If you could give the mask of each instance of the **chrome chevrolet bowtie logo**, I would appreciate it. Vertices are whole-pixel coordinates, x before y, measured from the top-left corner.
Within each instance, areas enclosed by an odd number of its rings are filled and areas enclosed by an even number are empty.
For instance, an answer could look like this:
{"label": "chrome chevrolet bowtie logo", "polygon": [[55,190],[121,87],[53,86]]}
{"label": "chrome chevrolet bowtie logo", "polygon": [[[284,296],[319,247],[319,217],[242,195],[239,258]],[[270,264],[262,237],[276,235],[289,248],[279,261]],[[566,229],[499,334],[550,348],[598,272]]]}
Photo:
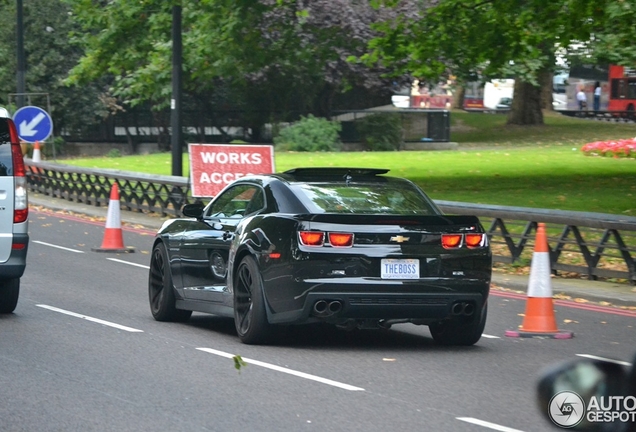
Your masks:
{"label": "chrome chevrolet bowtie logo", "polygon": [[390,241],[400,243],[408,241],[410,238],[408,237],[404,237],[400,235],[396,236],[394,236],[390,238]]}

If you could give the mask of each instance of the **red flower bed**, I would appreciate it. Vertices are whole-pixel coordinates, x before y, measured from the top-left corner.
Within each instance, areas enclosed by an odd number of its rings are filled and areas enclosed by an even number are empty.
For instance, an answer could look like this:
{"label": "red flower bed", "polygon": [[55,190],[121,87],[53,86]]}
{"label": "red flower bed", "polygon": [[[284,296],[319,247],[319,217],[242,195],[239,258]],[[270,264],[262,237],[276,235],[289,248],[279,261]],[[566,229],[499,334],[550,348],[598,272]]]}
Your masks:
{"label": "red flower bed", "polygon": [[581,149],[584,154],[588,156],[626,157],[636,159],[636,138],[629,139],[605,141],[600,141],[584,144]]}

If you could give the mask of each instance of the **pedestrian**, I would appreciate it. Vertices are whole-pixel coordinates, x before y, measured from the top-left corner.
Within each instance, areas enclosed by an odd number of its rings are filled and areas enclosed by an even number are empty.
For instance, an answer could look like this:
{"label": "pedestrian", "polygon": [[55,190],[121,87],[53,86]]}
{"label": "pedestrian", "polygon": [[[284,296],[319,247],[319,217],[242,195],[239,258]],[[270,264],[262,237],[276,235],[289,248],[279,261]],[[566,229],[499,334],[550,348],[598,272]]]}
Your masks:
{"label": "pedestrian", "polygon": [[600,108],[601,86],[599,81],[598,80],[595,84],[594,93],[594,98],[593,103],[594,111],[598,111],[601,109]]}
{"label": "pedestrian", "polygon": [[577,100],[579,104],[579,110],[581,111],[587,108],[587,98],[585,92],[584,93],[582,86],[581,88],[580,86],[579,91],[577,94]]}

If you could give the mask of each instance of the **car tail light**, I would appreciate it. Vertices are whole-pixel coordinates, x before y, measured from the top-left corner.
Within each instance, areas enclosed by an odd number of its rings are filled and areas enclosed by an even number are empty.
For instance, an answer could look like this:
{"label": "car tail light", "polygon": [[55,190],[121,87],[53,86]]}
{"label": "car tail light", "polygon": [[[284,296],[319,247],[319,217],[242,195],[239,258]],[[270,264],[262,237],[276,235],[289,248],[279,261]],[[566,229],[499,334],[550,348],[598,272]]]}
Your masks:
{"label": "car tail light", "polygon": [[324,243],[325,235],[323,232],[315,231],[300,231],[299,236],[301,244],[307,246],[322,246]]}
{"label": "car tail light", "polygon": [[334,247],[351,247],[353,244],[353,240],[354,236],[350,233],[329,233],[328,238],[329,236],[329,243]]}
{"label": "car tail light", "polygon": [[27,187],[26,170],[22,153],[19,139],[15,125],[13,121],[9,121],[9,129],[11,144],[13,167],[13,172],[15,184],[14,199],[14,223],[18,223],[25,222],[28,217],[28,210]]}
{"label": "car tail light", "polygon": [[485,235],[480,233],[472,233],[470,234],[466,234],[465,237],[465,242],[467,247],[470,248],[477,248],[483,246],[485,239]]}
{"label": "car tail light", "polygon": [[442,246],[447,249],[459,248],[461,246],[462,234],[443,234],[441,238]]}

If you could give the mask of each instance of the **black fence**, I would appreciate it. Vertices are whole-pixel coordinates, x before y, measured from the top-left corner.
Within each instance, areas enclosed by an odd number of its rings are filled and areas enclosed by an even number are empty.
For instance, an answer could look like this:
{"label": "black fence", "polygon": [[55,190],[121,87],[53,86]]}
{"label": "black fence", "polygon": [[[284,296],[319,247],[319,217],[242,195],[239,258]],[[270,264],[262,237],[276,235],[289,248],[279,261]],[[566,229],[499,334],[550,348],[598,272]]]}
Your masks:
{"label": "black fence", "polygon": [[631,123],[636,122],[636,111],[633,110],[629,111],[601,111],[589,110],[556,110],[555,112],[561,113],[563,115],[571,117],[583,118],[600,121]]}
{"label": "black fence", "polygon": [[[257,120],[263,117],[265,112],[238,110],[220,110],[208,112],[205,116],[198,112],[184,111],[182,123],[185,140],[189,142],[213,142],[220,143],[238,140],[255,143],[269,143],[273,141],[275,131],[300,119],[302,112],[279,113],[274,116],[275,122],[264,122]],[[76,131],[62,130],[60,135],[68,142],[109,143],[129,143],[133,146],[142,143],[158,143],[168,147],[170,140],[170,112],[132,111],[111,116],[87,130]],[[368,116],[398,116],[403,132],[403,141],[408,142],[425,141],[448,142],[450,138],[450,112],[445,110],[403,109],[372,109],[360,110],[337,111],[331,119],[342,123],[341,141],[346,143],[361,142],[355,123]]]}
{"label": "black fence", "polygon": [[[636,218],[607,214],[548,210],[529,208],[482,205],[443,201],[435,201],[447,214],[476,214],[487,228],[493,251],[495,262],[529,264],[533,251],[537,223],[542,222],[546,223],[552,271],[574,273],[592,279],[611,278],[624,280],[636,286]],[[154,213],[164,216],[179,216],[182,204],[193,202],[188,180],[182,177],[148,175],[114,170],[96,170],[51,163],[27,161],[28,189],[53,197],[98,206],[108,206],[112,184],[118,184],[122,209],[130,211]]]}
{"label": "black fence", "polygon": [[359,122],[374,116],[378,117],[395,118],[402,130],[402,140],[409,143],[416,142],[450,142],[450,112],[446,110],[408,109],[369,109],[371,110],[348,111],[338,112],[334,119],[340,121],[342,126],[342,131],[340,135],[342,142],[348,143],[361,141],[361,137],[357,126]]}

